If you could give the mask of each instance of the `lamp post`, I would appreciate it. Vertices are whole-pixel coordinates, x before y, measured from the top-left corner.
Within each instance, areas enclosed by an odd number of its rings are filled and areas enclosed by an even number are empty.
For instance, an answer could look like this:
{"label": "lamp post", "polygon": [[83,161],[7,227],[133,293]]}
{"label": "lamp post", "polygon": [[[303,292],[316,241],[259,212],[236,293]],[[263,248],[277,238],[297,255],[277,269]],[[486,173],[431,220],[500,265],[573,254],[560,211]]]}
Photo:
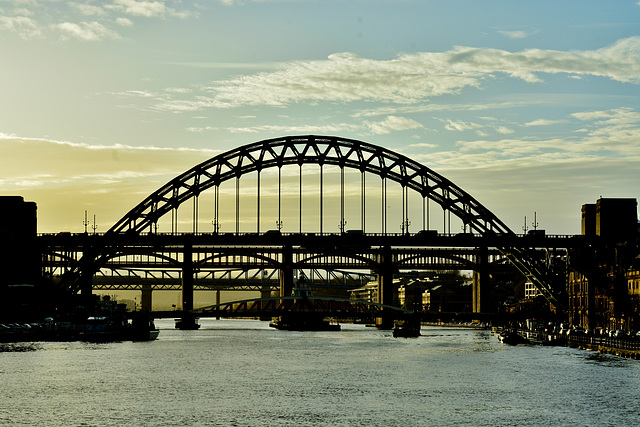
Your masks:
{"label": "lamp post", "polygon": [[87,217],[87,210],[85,210],[84,213],[84,222],[83,220],[84,231],[85,235],[87,232],[87,227],[89,224]]}

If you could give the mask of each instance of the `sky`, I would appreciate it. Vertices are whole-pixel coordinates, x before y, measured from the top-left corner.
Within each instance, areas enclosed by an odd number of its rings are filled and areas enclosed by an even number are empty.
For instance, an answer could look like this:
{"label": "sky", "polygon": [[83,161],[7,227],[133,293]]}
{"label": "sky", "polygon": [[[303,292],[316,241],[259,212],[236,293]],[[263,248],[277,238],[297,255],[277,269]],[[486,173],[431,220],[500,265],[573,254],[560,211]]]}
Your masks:
{"label": "sky", "polygon": [[603,197],[640,197],[640,1],[515,1],[341,0],[62,1],[0,0],[0,195],[19,195],[38,204],[38,232],[83,231],[84,212],[96,217],[97,231],[105,231],[148,195],[185,170],[220,153],[263,139],[305,134],[333,135],[380,145],[413,158],[463,188],[516,232],[531,226],[535,214],[538,227],[554,234],[580,234],[581,206]]}

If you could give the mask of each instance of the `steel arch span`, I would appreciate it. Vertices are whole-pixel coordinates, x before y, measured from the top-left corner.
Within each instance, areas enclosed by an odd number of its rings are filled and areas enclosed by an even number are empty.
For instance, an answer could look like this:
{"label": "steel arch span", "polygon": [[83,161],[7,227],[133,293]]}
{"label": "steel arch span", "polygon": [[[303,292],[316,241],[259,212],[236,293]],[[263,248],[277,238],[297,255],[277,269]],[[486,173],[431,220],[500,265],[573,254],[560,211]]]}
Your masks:
{"label": "steel arch span", "polygon": [[290,165],[316,164],[321,166],[330,165],[371,173],[398,183],[405,189],[410,189],[440,205],[444,211],[452,213],[473,230],[482,235],[490,233],[503,234],[513,234],[511,230],[497,217],[469,194],[443,176],[410,158],[382,147],[356,140],[329,136],[308,135],[304,136],[291,136],[255,142],[218,155],[195,166],[172,180],[150,195],[118,221],[107,233],[140,232],[151,227],[165,214],[210,188],[219,186],[224,182],[252,172],[259,172],[265,169]]}
{"label": "steel arch span", "polygon": [[[288,136],[251,143],[218,155],[197,165],[176,177],[150,195],[132,209],[105,233],[105,237],[128,233],[139,234],[149,227],[150,231],[159,219],[187,201],[197,198],[205,190],[219,187],[222,183],[250,173],[284,166],[309,164],[338,166],[341,171],[352,169],[377,175],[383,180],[389,180],[401,184],[403,191],[410,189],[441,206],[444,212],[448,212],[459,218],[466,227],[484,237],[499,235],[515,237],[515,233],[495,215],[469,194],[443,176],[410,158],[382,147],[361,141],[331,136],[304,135],[300,136]],[[510,261],[530,280],[534,283],[546,298],[562,311],[563,305],[563,290],[557,286],[546,265],[526,249],[510,247],[499,248]],[[107,254],[97,253],[92,264],[98,267]],[[214,214],[217,218],[217,206]]]}

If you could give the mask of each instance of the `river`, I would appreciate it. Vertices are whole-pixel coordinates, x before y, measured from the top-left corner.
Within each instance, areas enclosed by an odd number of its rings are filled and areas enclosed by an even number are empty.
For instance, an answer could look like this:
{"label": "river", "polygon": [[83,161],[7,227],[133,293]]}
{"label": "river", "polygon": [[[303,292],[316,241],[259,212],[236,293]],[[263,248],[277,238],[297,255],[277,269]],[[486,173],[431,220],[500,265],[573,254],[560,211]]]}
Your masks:
{"label": "river", "polygon": [[274,330],[261,321],[203,319],[201,331],[176,331],[171,320],[158,320],[161,333],[157,341],[93,344],[80,342],[0,344],[0,425],[33,426],[464,426],[640,426],[640,361],[563,347],[506,346],[488,331],[448,328],[422,327],[422,336],[415,339],[394,339],[389,332],[358,325],[342,324],[342,332],[291,332]]}

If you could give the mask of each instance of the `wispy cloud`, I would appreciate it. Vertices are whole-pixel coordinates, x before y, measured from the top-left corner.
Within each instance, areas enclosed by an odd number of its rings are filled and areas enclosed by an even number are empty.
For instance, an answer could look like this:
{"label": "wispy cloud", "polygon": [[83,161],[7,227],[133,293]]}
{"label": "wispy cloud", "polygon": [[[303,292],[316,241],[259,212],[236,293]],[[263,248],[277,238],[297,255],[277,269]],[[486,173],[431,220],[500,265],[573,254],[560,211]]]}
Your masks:
{"label": "wispy cloud", "polygon": [[530,165],[590,162],[596,159],[619,159],[630,162],[637,162],[640,157],[640,146],[637,142],[640,138],[640,112],[626,108],[576,113],[570,115],[586,126],[572,136],[552,137],[545,139],[523,136],[516,136],[498,140],[484,139],[457,141],[456,149],[429,153],[429,162],[439,168],[468,168],[489,167],[499,169]]}
{"label": "wispy cloud", "polygon": [[210,108],[230,108],[242,106],[267,106],[280,107],[299,102],[352,102],[359,101],[389,103],[398,106],[416,104],[446,94],[456,94],[469,87],[481,87],[485,81],[501,75],[531,83],[543,82],[543,74],[593,75],[625,83],[640,83],[640,37],[630,37],[605,48],[589,51],[560,51],[533,49],[516,52],[485,48],[457,47],[447,52],[407,54],[391,60],[372,60],[350,53],[333,54],[323,61],[298,61],[282,65],[280,70],[216,81],[202,89],[199,95],[186,99],[170,99],[157,103],[154,108],[163,111],[194,111]]}
{"label": "wispy cloud", "polygon": [[455,121],[447,119],[448,120],[443,120],[448,124],[444,125],[446,130],[455,131],[464,131],[483,127],[484,126],[476,123],[460,121]]}
{"label": "wispy cloud", "polygon": [[377,135],[388,134],[395,131],[401,131],[422,128],[423,126],[415,120],[403,117],[393,116],[388,116],[385,120],[374,122],[365,121],[364,126],[369,130],[371,134]]}
{"label": "wispy cloud", "polygon": [[91,22],[84,22],[76,23],[66,22],[58,24],[52,26],[52,28],[60,32],[63,39],[76,39],[84,41],[98,41],[106,39],[117,39],[121,37],[115,32],[107,28],[98,22],[95,21]]}
{"label": "wispy cloud", "polygon": [[[48,30],[59,33],[63,40],[78,40],[89,41],[112,40],[121,38],[111,27],[115,25],[122,27],[129,27],[135,24],[133,19],[161,19],[176,18],[181,19],[200,16],[198,12],[186,9],[178,9],[167,6],[167,1],[115,0],[111,2],[104,2],[86,3],[74,1],[64,2],[55,1],[51,2],[9,1],[16,7],[7,10],[0,9],[0,31],[14,33],[25,40],[49,37]],[[86,21],[87,17],[91,17],[91,22]],[[181,7],[181,2],[173,2]]]}
{"label": "wispy cloud", "polygon": [[107,13],[103,7],[99,5],[89,4],[84,3],[68,2],[69,6],[78,10],[82,14],[88,16],[103,16],[107,14]]}
{"label": "wispy cloud", "polygon": [[[17,187],[38,185],[47,188],[73,183],[91,186],[107,182],[119,182],[132,177],[164,177],[177,174],[219,152],[215,150],[180,148],[167,148],[136,146],[129,146],[118,144],[107,146],[86,144],[40,138],[28,138],[0,133],[0,142],[3,154],[0,158],[0,189],[7,190]],[[30,164],[30,170],[38,170],[37,174],[25,171],[24,164]],[[39,156],[33,156],[33,152],[38,152]]]}
{"label": "wispy cloud", "polygon": [[527,127],[540,126],[550,126],[563,123],[567,121],[563,120],[555,120],[541,119],[537,119],[523,124],[523,126]]}
{"label": "wispy cloud", "polygon": [[528,37],[529,35],[530,34],[525,31],[506,31],[502,30],[497,32],[509,38],[517,39],[524,38]]}
{"label": "wispy cloud", "polygon": [[[365,121],[361,123],[339,123],[315,125],[265,125],[241,127],[229,127],[225,129],[231,133],[260,133],[283,134],[307,134],[311,133],[324,134],[333,134],[342,132],[355,133],[359,133],[365,135],[382,135],[400,131],[422,128],[424,126],[417,121],[408,118],[395,116],[389,116],[380,121]],[[211,127],[194,127],[187,130],[191,132],[200,132],[218,129]]]}
{"label": "wispy cloud", "polygon": [[26,16],[0,16],[0,30],[12,32],[18,34],[19,37],[26,40],[42,36],[42,32],[36,21]]}

